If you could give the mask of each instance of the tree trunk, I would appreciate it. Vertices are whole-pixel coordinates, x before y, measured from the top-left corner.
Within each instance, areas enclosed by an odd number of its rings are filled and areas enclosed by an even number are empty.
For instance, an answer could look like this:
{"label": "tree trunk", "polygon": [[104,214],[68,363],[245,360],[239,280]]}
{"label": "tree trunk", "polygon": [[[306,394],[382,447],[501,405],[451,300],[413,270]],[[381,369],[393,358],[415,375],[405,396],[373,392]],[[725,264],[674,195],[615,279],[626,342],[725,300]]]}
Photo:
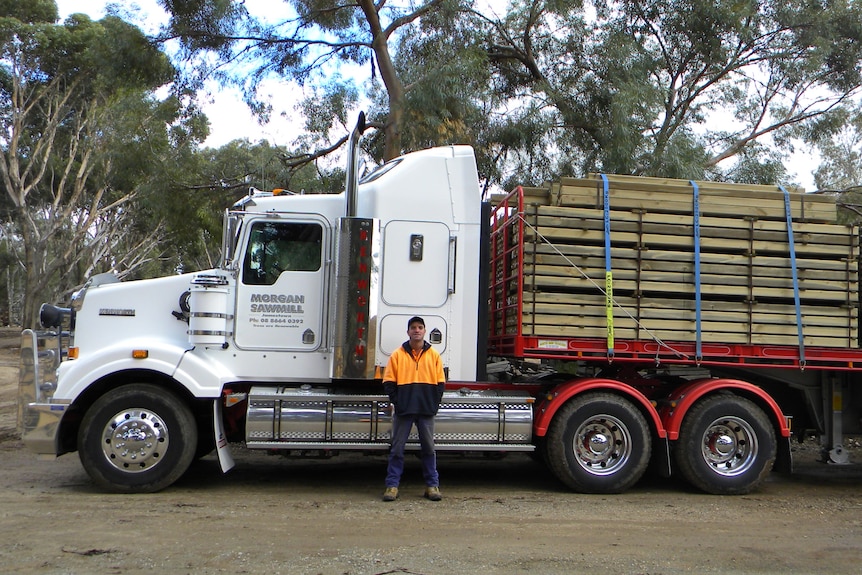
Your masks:
{"label": "tree trunk", "polygon": [[399,78],[389,52],[386,33],[382,28],[374,1],[368,0],[360,0],[359,5],[366,17],[372,37],[372,47],[380,74],[388,93],[389,105],[389,112],[384,129],[384,161],[388,161],[401,155],[402,151],[401,132],[405,103],[405,92],[403,84]]}

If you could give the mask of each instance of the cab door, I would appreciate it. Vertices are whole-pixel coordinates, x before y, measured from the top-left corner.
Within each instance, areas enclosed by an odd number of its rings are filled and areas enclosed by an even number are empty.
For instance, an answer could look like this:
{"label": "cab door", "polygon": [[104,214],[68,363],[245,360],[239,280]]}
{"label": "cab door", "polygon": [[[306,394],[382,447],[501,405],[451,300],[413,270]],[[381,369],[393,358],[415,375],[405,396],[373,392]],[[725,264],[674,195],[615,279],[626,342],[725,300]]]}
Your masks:
{"label": "cab door", "polygon": [[311,217],[273,219],[257,219],[247,222],[246,240],[237,288],[235,343],[241,349],[252,349],[311,351],[317,350],[324,340],[325,280],[329,247],[329,240],[324,220]]}

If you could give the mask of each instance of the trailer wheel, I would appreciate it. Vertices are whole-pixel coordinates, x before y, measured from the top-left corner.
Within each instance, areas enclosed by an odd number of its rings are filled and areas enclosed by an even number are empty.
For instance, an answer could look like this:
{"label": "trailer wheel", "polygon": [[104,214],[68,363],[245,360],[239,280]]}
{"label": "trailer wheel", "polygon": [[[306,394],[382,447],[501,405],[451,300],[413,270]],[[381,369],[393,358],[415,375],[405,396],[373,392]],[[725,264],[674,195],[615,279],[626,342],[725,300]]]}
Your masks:
{"label": "trailer wheel", "polygon": [[679,438],[674,447],[674,458],[683,477],[695,487],[712,494],[745,494],[754,489],[771,471],[777,452],[775,432],[764,412],[749,400],[735,395],[724,394],[707,398],[694,405],[681,426]]}
{"label": "trailer wheel", "polygon": [[591,393],[574,399],[561,408],[552,421],[546,439],[546,452],[548,463],[553,472],[564,484],[577,491],[587,493],[620,493],[633,486],[642,476],[646,470],[650,459],[651,441],[647,423],[642,413],[630,402],[613,394]]}
{"label": "trailer wheel", "polygon": [[95,483],[106,490],[117,492],[146,493],[159,491],[174,483],[188,468],[194,457],[198,443],[197,425],[191,411],[181,399],[166,389],[147,384],[120,387],[110,391],[98,399],[85,414],[78,435],[78,452],[83,466]]}

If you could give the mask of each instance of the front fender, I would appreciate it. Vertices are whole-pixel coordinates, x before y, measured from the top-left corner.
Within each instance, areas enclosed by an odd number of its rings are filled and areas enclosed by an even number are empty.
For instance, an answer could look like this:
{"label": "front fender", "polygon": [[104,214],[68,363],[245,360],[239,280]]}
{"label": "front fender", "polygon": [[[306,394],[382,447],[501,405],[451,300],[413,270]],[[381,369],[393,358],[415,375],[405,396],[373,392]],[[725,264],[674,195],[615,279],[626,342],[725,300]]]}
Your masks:
{"label": "front fender", "polygon": [[204,356],[197,353],[192,349],[185,352],[172,377],[191,390],[196,397],[206,397],[211,398],[220,396],[223,385],[227,382],[234,381],[238,379],[235,373],[215,358],[211,356]]}
{"label": "front fender", "polygon": [[[177,369],[188,349],[171,343],[155,343],[149,340],[144,346],[133,340],[124,340],[100,349],[94,353],[88,353],[77,359],[64,361],[58,368],[58,388],[53,397],[57,400],[65,400],[72,402],[93,383],[109,375],[123,371],[144,370],[163,374],[174,379],[186,388],[194,397],[217,397],[220,393],[220,379],[212,377],[197,379],[190,373]],[[138,349],[147,351],[146,358],[133,358],[132,351]]]}
{"label": "front fender", "polygon": [[559,408],[576,395],[589,391],[597,390],[614,392],[628,398],[641,408],[648,417],[659,438],[666,438],[666,433],[661,420],[655,408],[649,399],[636,389],[617,380],[598,378],[587,378],[570,381],[552,389],[537,408],[535,417],[534,430],[535,435],[541,437],[545,436],[551,421]]}

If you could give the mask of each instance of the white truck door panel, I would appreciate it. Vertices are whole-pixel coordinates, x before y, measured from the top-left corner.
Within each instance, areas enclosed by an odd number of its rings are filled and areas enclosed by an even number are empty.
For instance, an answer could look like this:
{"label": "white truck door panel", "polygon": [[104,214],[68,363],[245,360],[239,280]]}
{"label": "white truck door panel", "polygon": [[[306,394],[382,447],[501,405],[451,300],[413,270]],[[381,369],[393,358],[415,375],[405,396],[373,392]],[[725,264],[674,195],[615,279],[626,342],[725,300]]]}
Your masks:
{"label": "white truck door panel", "polygon": [[[408,339],[407,330],[407,323],[412,316],[408,314],[390,314],[382,318],[380,324],[380,350],[387,357]],[[446,336],[448,327],[444,318],[434,315],[422,315],[426,328],[426,338],[441,355],[446,354]],[[439,334],[439,343],[435,335],[435,329]]]}
{"label": "white truck door panel", "polygon": [[392,221],[385,225],[383,232],[382,299],[388,306],[427,307],[439,307],[444,305],[448,298],[450,231],[445,224],[437,222]]}
{"label": "white truck door panel", "polygon": [[259,349],[313,351],[319,348],[323,341],[323,330],[325,282],[324,278],[325,228],[319,221],[284,221],[258,220],[251,223],[248,240],[237,284],[235,344],[242,349]]}

